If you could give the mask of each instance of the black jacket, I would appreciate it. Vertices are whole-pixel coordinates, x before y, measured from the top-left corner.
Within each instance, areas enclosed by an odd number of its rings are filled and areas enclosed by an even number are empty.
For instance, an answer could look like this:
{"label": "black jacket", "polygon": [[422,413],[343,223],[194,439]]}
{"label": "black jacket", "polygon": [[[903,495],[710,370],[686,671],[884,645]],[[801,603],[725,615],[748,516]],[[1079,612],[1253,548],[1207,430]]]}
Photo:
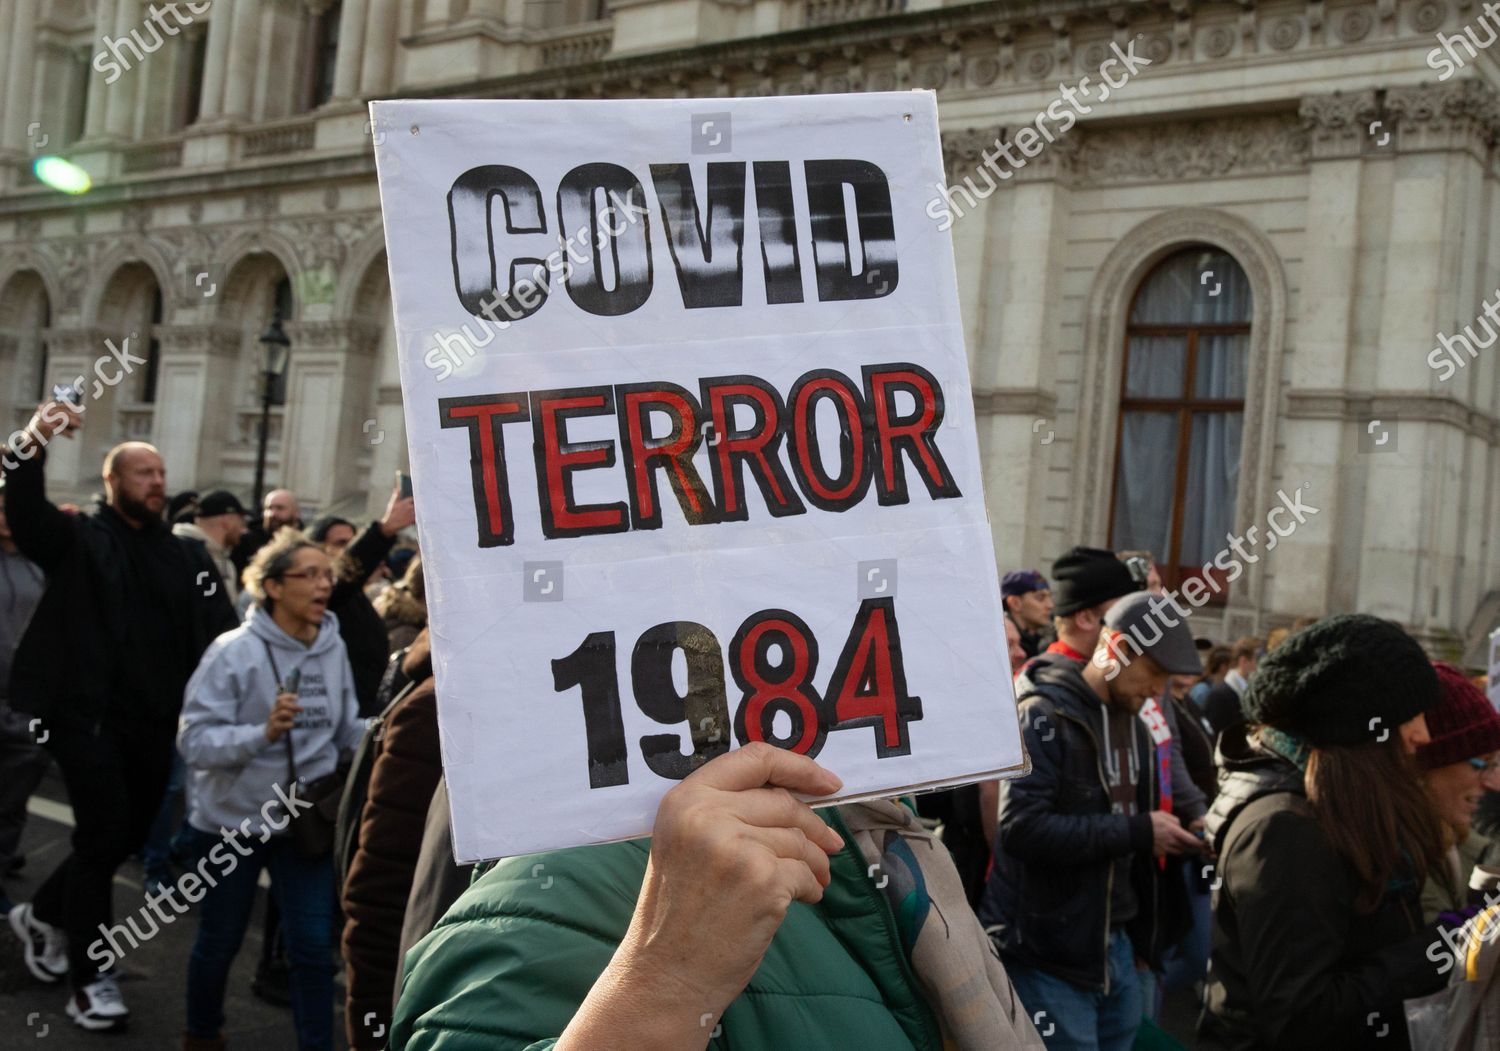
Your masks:
{"label": "black jacket", "polygon": [[390,655],[388,632],[384,621],[363,591],[370,576],[389,553],[395,538],[385,536],[378,523],[372,522],[344,551],[337,569],[339,578],[330,596],[328,607],[338,617],[340,634],[347,650],[361,716],[368,717],[381,711],[376,695]]}
{"label": "black jacket", "polygon": [[1217,795],[1217,768],[1214,760],[1215,736],[1195,702],[1185,695],[1182,699],[1170,698],[1176,717],[1176,729],[1184,762],[1192,780],[1203,793],[1209,805]]}
{"label": "black jacket", "polygon": [[1110,910],[1116,859],[1131,856],[1131,880],[1140,908],[1126,928],[1137,953],[1159,969],[1162,954],[1185,934],[1190,921],[1180,858],[1168,858],[1164,869],[1153,855],[1152,812],[1160,796],[1151,735],[1139,718],[1128,720],[1142,760],[1135,815],[1113,815],[1100,752],[1104,720],[1102,704],[1071,661],[1035,667],[1032,692],[1023,696],[1019,708],[1024,745],[1031,767],[1028,775],[1002,783],[994,865],[978,914],[1003,956],[1087,988],[1104,989],[1107,981],[1106,948],[1111,929]]}
{"label": "black jacket", "polygon": [[1232,727],[1240,727],[1244,725],[1245,719],[1241,705],[1240,694],[1226,682],[1219,682],[1212,687],[1205,698],[1203,705],[1204,716],[1209,722],[1216,737]]}
{"label": "black jacket", "polygon": [[6,513],[16,546],[46,573],[47,587],[14,656],[10,705],[52,724],[93,729],[107,718],[175,720],[181,707],[183,690],[207,644],[219,634],[238,626],[237,618],[223,587],[206,588],[206,582],[220,579],[203,546],[187,544],[160,521],[134,528],[110,507],[101,503],[92,515],[64,513],[45,498],[42,450],[34,456],[6,469]]}
{"label": "black jacket", "polygon": [[1207,819],[1207,831],[1219,855],[1220,887],[1214,895],[1213,946],[1206,1001],[1227,1046],[1235,1051],[1368,1048],[1390,1051],[1408,1047],[1402,1000],[1437,991],[1446,981],[1430,948],[1443,945],[1435,927],[1423,926],[1418,887],[1410,883],[1387,894],[1374,914],[1358,915],[1353,908],[1356,886],[1352,871],[1328,844],[1306,798],[1301,773],[1295,765],[1249,741],[1242,726],[1219,738],[1220,791]]}

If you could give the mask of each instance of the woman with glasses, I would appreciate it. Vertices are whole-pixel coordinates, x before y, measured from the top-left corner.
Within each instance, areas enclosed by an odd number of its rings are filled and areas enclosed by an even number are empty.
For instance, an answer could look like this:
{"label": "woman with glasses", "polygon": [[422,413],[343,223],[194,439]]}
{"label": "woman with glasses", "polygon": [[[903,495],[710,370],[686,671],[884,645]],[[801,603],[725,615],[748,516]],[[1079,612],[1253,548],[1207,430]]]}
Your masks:
{"label": "woman with glasses", "polygon": [[327,605],[334,583],[329,557],[320,547],[288,528],[257,553],[243,575],[255,602],[244,625],[219,637],[207,650],[186,689],[177,742],[190,773],[188,829],[198,862],[180,882],[184,899],[196,901],[186,885],[191,876],[200,877],[200,924],[188,971],[185,1049],[223,1048],[223,1004],[228,973],[247,927],[261,870],[268,869],[291,965],[291,1003],[299,1051],[325,1051],[333,1046],[332,930],[335,889],[331,855],[309,856],[288,828],[299,798],[294,782],[305,786],[335,771],[341,752],[355,748],[363,730],[344,644]]}
{"label": "woman with glasses", "polygon": [[1485,696],[1452,664],[1435,663],[1442,691],[1440,703],[1426,714],[1430,741],[1415,752],[1427,792],[1441,825],[1446,854],[1445,863],[1432,870],[1422,892],[1423,917],[1429,922],[1441,919],[1451,923],[1465,919],[1475,911],[1469,883],[1476,865],[1500,869],[1500,845],[1471,829],[1471,822],[1485,792],[1500,789],[1500,770],[1495,766],[1500,749],[1500,716]]}

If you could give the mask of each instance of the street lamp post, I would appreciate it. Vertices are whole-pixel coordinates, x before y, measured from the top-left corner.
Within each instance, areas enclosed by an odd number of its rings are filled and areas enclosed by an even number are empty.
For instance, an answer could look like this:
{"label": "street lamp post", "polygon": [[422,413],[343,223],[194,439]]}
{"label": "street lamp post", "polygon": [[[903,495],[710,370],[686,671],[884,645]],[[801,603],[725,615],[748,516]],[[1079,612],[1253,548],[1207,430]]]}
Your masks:
{"label": "street lamp post", "polygon": [[270,415],[275,381],[285,372],[289,353],[290,341],[283,331],[281,315],[277,312],[267,329],[258,339],[265,352],[262,408],[254,482],[252,506],[258,514],[262,502]]}

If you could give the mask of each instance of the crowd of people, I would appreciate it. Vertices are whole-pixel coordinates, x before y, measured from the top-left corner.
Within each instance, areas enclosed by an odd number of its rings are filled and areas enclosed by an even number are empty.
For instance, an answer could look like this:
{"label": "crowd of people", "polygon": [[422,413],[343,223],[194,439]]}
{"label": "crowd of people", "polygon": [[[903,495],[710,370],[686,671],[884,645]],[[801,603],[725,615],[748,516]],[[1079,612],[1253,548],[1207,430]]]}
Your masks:
{"label": "crowd of people", "polygon": [[96,508],[55,507],[44,494],[46,447],[83,424],[66,403],[48,403],[33,418],[0,486],[0,873],[15,871],[27,799],[55,762],[74,811],[72,849],[26,903],[0,900],[33,980],[67,990],[66,1014],[85,1031],[119,1031],[129,1020],[116,969],[143,935],[114,915],[113,875],[134,854],[143,862],[147,908],[196,904],[181,1046],[191,1051],[226,1047],[225,994],[265,873],[270,883],[254,991],[288,1007],[298,1049],[365,1049],[816,1047],[1120,1049],[1181,1046],[1157,1023],[1168,995],[1196,1004],[1198,1045],[1225,1049],[1500,1045],[1500,984],[1493,933],[1500,921],[1500,716],[1479,682],[1432,658],[1398,624],[1342,613],[1223,643],[1195,634],[1148,552],[1072,547],[1049,565],[1003,575],[1004,621],[1027,765],[1022,775],[927,794],[815,808],[806,801],[838,792],[837,773],[794,753],[755,743],[714,758],[665,794],[650,839],[460,866],[451,854],[421,556],[405,538],[415,507],[398,485],[378,522],[324,516],[305,526],[295,493],[273,490],[253,518],[229,491],[168,495],[166,465],[152,446],[129,442],[109,451]]}

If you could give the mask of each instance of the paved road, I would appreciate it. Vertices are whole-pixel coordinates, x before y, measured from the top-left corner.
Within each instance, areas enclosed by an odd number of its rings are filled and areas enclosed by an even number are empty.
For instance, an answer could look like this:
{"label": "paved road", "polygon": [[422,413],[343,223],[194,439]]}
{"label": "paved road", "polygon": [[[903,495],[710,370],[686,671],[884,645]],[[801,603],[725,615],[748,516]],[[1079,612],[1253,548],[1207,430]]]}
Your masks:
{"label": "paved road", "polygon": [[[0,927],[0,1049],[7,1051],[163,1051],[181,1046],[187,961],[198,924],[193,910],[165,927],[152,939],[126,955],[120,965],[122,994],[133,1016],[126,1034],[93,1034],[79,1030],[65,1014],[66,989],[38,984],[25,968],[19,944],[7,926]],[[226,1034],[231,1048],[281,1051],[295,1047],[290,1010],[266,1004],[250,993],[250,983],[262,943],[261,926],[266,890],[263,882],[255,913],[231,975],[226,1002]],[[72,823],[65,792],[54,768],[32,801],[23,847],[28,859],[24,871],[4,881],[5,892],[16,901],[26,901],[66,851]],[[122,868],[115,881],[115,910],[117,922],[143,906],[140,865],[132,861]],[[341,1021],[336,1026],[337,1048],[344,1048]]]}

